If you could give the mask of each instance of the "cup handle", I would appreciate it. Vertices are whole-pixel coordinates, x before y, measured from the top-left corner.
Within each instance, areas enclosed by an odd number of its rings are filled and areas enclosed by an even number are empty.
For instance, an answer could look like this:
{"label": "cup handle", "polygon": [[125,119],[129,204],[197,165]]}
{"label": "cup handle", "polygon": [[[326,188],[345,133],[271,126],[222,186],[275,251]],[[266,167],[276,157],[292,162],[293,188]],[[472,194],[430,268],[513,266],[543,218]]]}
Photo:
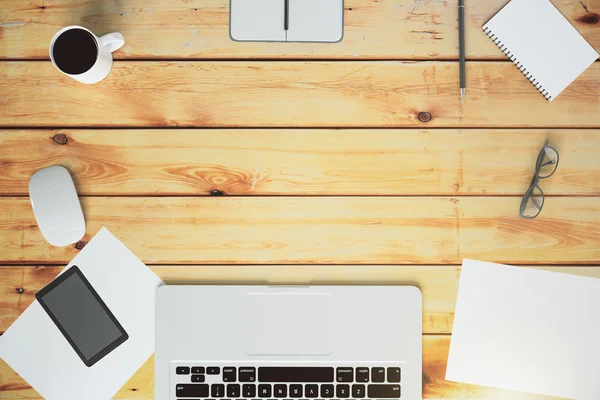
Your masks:
{"label": "cup handle", "polygon": [[111,53],[117,50],[123,46],[125,42],[122,34],[117,32],[113,33],[107,34],[98,39],[99,46],[107,49]]}

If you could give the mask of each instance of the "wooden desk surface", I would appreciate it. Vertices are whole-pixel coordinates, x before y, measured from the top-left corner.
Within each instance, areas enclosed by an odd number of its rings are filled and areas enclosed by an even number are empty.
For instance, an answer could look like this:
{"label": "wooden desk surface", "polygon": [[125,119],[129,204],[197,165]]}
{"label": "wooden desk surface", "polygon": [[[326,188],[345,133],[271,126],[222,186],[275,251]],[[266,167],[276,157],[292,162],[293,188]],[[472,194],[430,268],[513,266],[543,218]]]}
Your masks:
{"label": "wooden desk surface", "polygon": [[[481,27],[507,0],[474,1],[467,8],[468,79],[467,102],[461,105],[458,84],[457,4],[448,0],[345,0],[346,39],[340,44],[290,44],[234,43],[228,37],[228,0],[2,0],[0,12],[0,333],[7,329],[45,284],[79,251],[75,246],[52,248],[38,231],[27,196],[28,179],[35,170],[57,163],[68,167],[76,180],[88,225],[86,241],[105,225],[168,283],[389,283],[418,285],[424,293],[424,397],[430,399],[549,399],[542,397],[445,382],[444,378],[461,262],[464,257],[600,277],[600,63],[596,63],[552,103],[548,103],[481,31]],[[59,74],[48,61],[48,43],[58,28],[74,24],[84,25],[99,35],[119,30],[127,39],[108,80],[87,87]],[[541,183],[548,198],[541,216],[532,222],[518,218],[519,202],[531,179],[537,154],[547,139],[559,149],[561,158],[558,174]],[[556,0],[552,1],[596,49],[600,49],[600,0]],[[39,396],[4,363],[0,362],[0,399],[35,399]],[[153,362],[147,362],[115,399],[153,399]],[[417,116],[427,111],[433,119],[425,124]],[[223,191],[227,197],[209,197],[212,191]]]}

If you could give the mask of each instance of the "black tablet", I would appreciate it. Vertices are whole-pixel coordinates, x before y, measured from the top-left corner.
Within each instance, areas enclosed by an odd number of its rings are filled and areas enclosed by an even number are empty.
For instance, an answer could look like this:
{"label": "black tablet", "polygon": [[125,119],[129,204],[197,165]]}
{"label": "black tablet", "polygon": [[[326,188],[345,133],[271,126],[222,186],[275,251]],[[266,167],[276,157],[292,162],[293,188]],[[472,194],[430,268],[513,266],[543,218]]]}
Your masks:
{"label": "black tablet", "polygon": [[77,266],[72,266],[36,294],[36,298],[81,359],[86,366],[90,367],[107,355],[128,339],[128,335],[122,326]]}

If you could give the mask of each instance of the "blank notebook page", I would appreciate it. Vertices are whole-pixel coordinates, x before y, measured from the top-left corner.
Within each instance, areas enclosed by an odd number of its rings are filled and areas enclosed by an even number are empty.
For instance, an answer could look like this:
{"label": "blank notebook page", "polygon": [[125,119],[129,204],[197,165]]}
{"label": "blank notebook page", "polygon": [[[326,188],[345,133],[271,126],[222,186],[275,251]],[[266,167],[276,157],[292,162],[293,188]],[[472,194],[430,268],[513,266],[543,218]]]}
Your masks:
{"label": "blank notebook page", "polygon": [[549,0],[512,0],[482,28],[498,46],[517,66],[542,94],[550,101],[554,99],[593,63],[600,56],[553,5]]}
{"label": "blank notebook page", "polygon": [[230,5],[230,35],[233,40],[240,41],[285,41],[286,37],[284,26],[284,8],[285,2],[281,0],[231,0]]}

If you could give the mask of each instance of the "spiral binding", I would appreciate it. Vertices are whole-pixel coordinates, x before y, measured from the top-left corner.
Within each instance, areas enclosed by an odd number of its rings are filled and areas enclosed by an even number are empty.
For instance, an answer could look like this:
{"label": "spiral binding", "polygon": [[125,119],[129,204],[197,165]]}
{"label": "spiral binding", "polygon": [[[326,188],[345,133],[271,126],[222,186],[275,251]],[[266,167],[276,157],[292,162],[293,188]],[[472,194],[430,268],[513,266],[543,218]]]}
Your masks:
{"label": "spiral binding", "polygon": [[546,99],[550,101],[552,97],[542,86],[535,78],[525,67],[509,50],[493,33],[488,27],[484,26],[483,29],[484,31],[492,40],[509,58],[534,86]]}

